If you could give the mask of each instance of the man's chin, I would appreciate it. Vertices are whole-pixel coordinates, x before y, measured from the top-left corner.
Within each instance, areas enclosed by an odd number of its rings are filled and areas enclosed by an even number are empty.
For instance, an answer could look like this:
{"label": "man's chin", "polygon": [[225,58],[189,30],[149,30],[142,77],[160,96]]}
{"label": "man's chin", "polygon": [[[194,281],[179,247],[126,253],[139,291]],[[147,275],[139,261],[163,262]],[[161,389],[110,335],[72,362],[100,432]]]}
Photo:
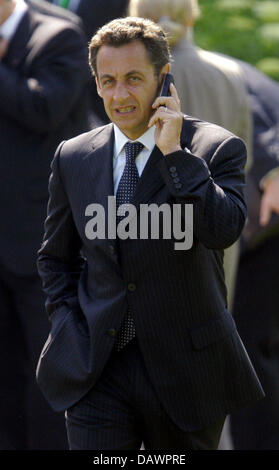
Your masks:
{"label": "man's chin", "polygon": [[113,120],[114,124],[122,131],[122,133],[132,140],[134,140],[142,135],[148,129],[148,125],[142,126],[144,125],[133,125],[132,121],[127,119],[126,123],[125,121],[124,123],[122,119],[117,119]]}

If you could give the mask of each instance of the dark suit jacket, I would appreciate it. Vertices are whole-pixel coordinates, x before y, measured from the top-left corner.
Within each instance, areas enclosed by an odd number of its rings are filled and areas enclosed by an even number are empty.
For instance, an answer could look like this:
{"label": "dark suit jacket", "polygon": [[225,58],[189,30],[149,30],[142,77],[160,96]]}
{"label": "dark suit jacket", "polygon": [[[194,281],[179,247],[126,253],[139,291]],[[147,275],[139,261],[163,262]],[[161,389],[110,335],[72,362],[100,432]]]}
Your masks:
{"label": "dark suit jacket", "polygon": [[[82,19],[83,27],[88,43],[89,43],[92,37],[98,29],[108,22],[114,19],[122,16],[126,16],[126,12],[128,4],[128,0],[80,0],[77,7],[72,11]],[[95,83],[92,81],[90,87],[91,107],[91,125],[95,127],[109,122],[109,121],[105,112],[102,99],[98,95]],[[56,7],[57,10],[63,10],[71,13],[71,3],[70,3],[67,11],[64,8]],[[57,0],[46,0],[51,3],[57,3]],[[41,0],[41,4],[46,2]]]}
{"label": "dark suit jacket", "polygon": [[[126,16],[126,12],[128,4],[128,0],[79,0],[76,8],[72,11],[82,19],[87,39],[90,41],[92,37],[100,27],[111,20],[122,16]],[[56,4],[57,0],[47,0],[48,2]],[[68,10],[71,9],[71,3],[69,3]]]}
{"label": "dark suit jacket", "polygon": [[[107,195],[113,195],[112,161],[113,141],[113,128],[111,124],[72,139],[59,147],[53,162],[50,183],[50,198],[44,243],[39,253],[38,266],[48,298],[46,307],[52,323],[52,331],[41,354],[37,374],[39,386],[55,410],[68,408],[90,389],[99,377],[110,354],[123,317],[129,304],[135,321],[138,341],[152,382],[167,412],[180,427],[188,431],[204,427],[232,411],[236,408],[262,396],[261,388],[237,333],[234,322],[226,307],[226,293],[222,263],[222,249],[234,242],[239,236],[244,224],[246,211],[243,198],[245,151],[242,141],[220,127],[185,117],[181,144],[193,153],[176,152],[164,158],[157,147],[152,153],[140,179],[132,203],[138,207],[142,203],[194,203],[194,243],[190,250],[174,251],[174,240],[131,240],[88,239],[85,234],[85,226],[88,220],[84,210],[90,203],[98,203],[107,208]],[[182,184],[180,190],[172,177],[174,171]]]}
{"label": "dark suit jacket", "polygon": [[270,171],[279,166],[279,84],[250,64],[234,58],[241,67],[249,96],[253,120],[252,160],[250,169],[246,178],[245,196],[248,217],[241,239],[241,252],[243,253],[257,246],[269,238],[275,236],[279,236],[279,215],[273,214],[269,223],[264,227],[259,225],[259,214],[262,195],[262,191],[260,187],[260,180]]}
{"label": "dark suit jacket", "polygon": [[26,13],[20,23],[16,32],[11,41],[7,54],[0,64],[0,139],[1,143],[0,174],[1,185],[0,214],[2,221],[0,239],[1,248],[0,255],[0,262],[9,270],[20,275],[37,274],[36,257],[43,235],[43,224],[46,214],[48,195],[48,183],[50,171],[50,163],[57,145],[62,141],[88,129],[87,122],[87,85],[89,78],[87,63],[87,55],[81,30],[68,22],[36,13],[30,9]]}
{"label": "dark suit jacket", "polygon": [[247,203],[248,215],[248,220],[243,232],[242,243],[242,250],[246,250],[254,247],[268,238],[275,235],[279,236],[279,216],[274,214],[267,226],[263,227],[259,225],[259,212],[262,192],[260,188],[260,181],[269,171],[279,166],[279,84],[249,64],[239,61],[243,70],[249,94],[253,116],[253,159],[250,171],[247,176],[247,183],[245,193],[245,198]]}
{"label": "dark suit jacket", "polygon": [[[98,29],[108,22],[114,19],[122,16],[126,16],[126,11],[128,3],[128,0],[94,0],[93,5],[91,0],[80,0],[78,7],[75,13],[82,19],[86,36],[89,44],[92,37]],[[91,90],[91,110],[99,121],[99,125],[108,123],[109,122],[103,106],[103,101],[98,95],[95,83],[92,83]],[[92,121],[94,121],[94,117],[93,115]]]}

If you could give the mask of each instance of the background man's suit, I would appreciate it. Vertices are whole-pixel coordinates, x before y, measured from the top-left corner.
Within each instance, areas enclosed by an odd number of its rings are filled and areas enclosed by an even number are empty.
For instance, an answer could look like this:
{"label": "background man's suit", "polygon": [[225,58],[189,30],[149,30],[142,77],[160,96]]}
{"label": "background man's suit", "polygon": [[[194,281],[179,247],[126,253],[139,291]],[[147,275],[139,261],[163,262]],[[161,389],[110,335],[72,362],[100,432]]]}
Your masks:
{"label": "background man's suit", "polygon": [[241,252],[238,270],[233,314],[242,339],[263,386],[266,395],[264,399],[250,407],[231,416],[231,432],[234,449],[279,449],[279,357],[278,353],[279,309],[279,272],[278,268],[279,246],[279,219],[277,215],[273,215],[268,225],[263,227],[259,225],[259,215],[262,192],[260,188],[260,182],[269,172],[279,166],[279,84],[261,73],[249,64],[238,62],[243,69],[250,97],[253,114],[253,161],[247,177],[247,182],[245,192],[248,214],[248,219],[241,238]]}
{"label": "background man's suit", "polygon": [[[246,171],[251,163],[252,115],[243,73],[240,65],[230,57],[225,57],[213,52],[204,50],[195,45],[191,38],[182,38],[172,49],[172,72],[180,98],[182,111],[188,114],[223,127],[227,129],[245,141],[248,156],[246,166]],[[239,248],[239,241],[225,250],[224,261],[225,278],[228,291],[228,306],[232,307]]]}
{"label": "background man's suit", "polygon": [[[111,20],[119,17],[123,16],[126,11],[128,0],[104,0],[106,1],[98,0],[75,0],[69,2],[68,9],[72,11],[76,14],[82,19],[84,27],[85,34],[89,41],[98,29]],[[52,3],[59,4],[59,0],[47,0]]]}
{"label": "background man's suit", "polygon": [[[98,29],[111,20],[119,17],[126,16],[126,11],[128,3],[128,0],[71,0],[68,5],[67,10],[64,8],[59,8],[59,10],[63,10],[68,12],[73,12],[81,18],[83,25],[83,27],[88,43],[92,40],[91,39]],[[91,118],[90,117],[91,128],[96,127],[109,122],[108,118],[105,112],[102,100],[97,93],[95,82],[93,80],[90,84]],[[48,2],[53,4],[53,6],[59,5],[59,0],[47,0]],[[47,3],[43,0],[40,0],[41,3]]]}
{"label": "background man's suit", "polygon": [[156,146],[150,157],[139,181],[132,203],[137,207],[142,203],[186,202],[194,204],[194,245],[188,251],[174,251],[173,240],[119,240],[118,249],[115,240],[89,239],[85,236],[86,207],[93,202],[107,208],[107,195],[113,195],[112,166],[113,128],[111,124],[70,140],[59,147],[53,162],[50,184],[50,200],[45,228],[45,240],[39,253],[38,266],[47,298],[47,310],[52,322],[52,330],[40,357],[37,374],[39,387],[56,410],[66,409],[78,401],[96,383],[111,353],[120,324],[129,305],[135,321],[138,342],[152,383],[163,405],[174,422],[185,431],[198,430],[223,417],[228,413],[262,396],[261,387],[239,338],[232,318],[226,307],[226,292],[222,262],[222,249],[235,241],[241,232],[245,219],[245,206],[243,198],[245,152],[243,142],[222,128],[187,117],[184,121],[182,148],[187,147],[191,153],[177,152],[164,158]]}
{"label": "background man's suit", "polygon": [[0,139],[1,143],[0,172],[1,185],[0,212],[2,222],[0,238],[0,287],[1,323],[0,354],[1,358],[0,417],[0,449],[47,449],[66,448],[66,439],[63,416],[56,416],[45,401],[37,387],[35,379],[35,370],[39,353],[50,329],[44,313],[44,297],[41,291],[41,282],[37,275],[36,254],[41,242],[48,197],[49,166],[55,149],[60,141],[87,129],[86,89],[88,80],[87,56],[84,37],[81,30],[68,22],[41,15],[28,8],[11,40],[7,53],[0,63]]}

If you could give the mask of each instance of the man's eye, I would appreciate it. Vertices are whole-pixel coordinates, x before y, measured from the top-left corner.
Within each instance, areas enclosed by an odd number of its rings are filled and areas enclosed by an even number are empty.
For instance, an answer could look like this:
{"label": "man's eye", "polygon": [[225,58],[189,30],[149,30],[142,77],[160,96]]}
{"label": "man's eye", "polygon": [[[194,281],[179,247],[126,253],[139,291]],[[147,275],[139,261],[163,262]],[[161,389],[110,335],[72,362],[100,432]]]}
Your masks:
{"label": "man's eye", "polygon": [[129,77],[129,81],[132,82],[136,82],[140,80],[139,77],[134,76],[130,76],[132,77]]}
{"label": "man's eye", "polygon": [[103,86],[107,86],[111,84],[113,80],[111,79],[107,79],[103,81]]}

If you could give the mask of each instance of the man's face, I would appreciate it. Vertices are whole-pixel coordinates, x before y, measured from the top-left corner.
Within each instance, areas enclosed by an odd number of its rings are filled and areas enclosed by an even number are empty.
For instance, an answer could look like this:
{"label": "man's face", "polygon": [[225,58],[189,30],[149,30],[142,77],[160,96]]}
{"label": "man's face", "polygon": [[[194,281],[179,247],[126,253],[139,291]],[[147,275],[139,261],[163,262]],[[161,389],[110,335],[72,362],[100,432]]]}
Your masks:
{"label": "man's face", "polygon": [[[98,76],[96,81],[99,94],[103,99],[106,112],[111,121],[115,123],[122,131],[126,136],[133,140],[137,139],[141,135],[148,129],[148,123],[153,111],[151,107],[157,95],[160,81],[155,75],[154,67],[151,63],[147,54],[144,44],[140,41],[136,41],[119,47],[103,46],[99,49],[97,56],[97,68]],[[168,64],[160,71],[165,74],[169,67]]]}

